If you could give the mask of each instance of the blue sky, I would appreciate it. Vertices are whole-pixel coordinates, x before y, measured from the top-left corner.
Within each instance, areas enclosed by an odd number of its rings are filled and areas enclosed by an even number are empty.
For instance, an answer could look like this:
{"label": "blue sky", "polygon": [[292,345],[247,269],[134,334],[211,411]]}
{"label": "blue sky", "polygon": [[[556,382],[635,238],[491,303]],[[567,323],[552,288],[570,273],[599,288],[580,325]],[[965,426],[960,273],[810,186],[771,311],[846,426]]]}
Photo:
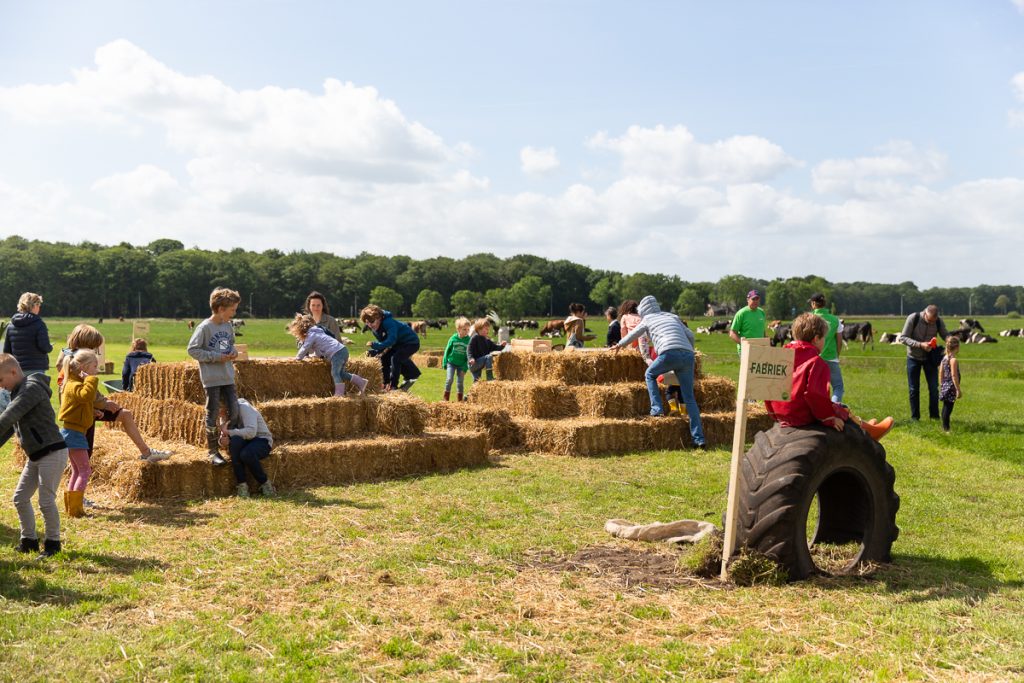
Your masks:
{"label": "blue sky", "polygon": [[[424,2],[365,3],[22,3],[0,2],[0,234],[143,243],[164,235],[209,248],[294,248],[461,256],[472,252],[533,253],[631,272],[653,270],[712,280],[735,271],[767,278],[814,273],[836,280],[914,281],[922,286],[1020,282],[1017,260],[1024,247],[1024,71],[1024,2],[992,0],[942,3]],[[907,255],[929,249],[919,264]]]}

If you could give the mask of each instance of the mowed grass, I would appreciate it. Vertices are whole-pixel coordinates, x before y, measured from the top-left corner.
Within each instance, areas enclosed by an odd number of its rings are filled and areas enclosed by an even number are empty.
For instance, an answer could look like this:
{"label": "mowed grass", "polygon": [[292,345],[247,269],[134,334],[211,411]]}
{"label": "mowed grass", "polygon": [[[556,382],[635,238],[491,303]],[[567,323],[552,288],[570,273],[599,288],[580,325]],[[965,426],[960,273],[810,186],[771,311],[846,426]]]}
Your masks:
{"label": "mowed grass", "polygon": [[[498,680],[906,680],[1006,680],[1024,677],[1024,514],[1020,491],[1024,464],[1024,339],[1001,339],[997,345],[963,347],[964,400],[956,406],[951,435],[931,421],[909,425],[902,347],[851,348],[844,361],[848,403],[864,417],[894,415],[899,425],[885,440],[902,500],[894,562],[866,578],[818,579],[777,588],[736,588],[699,580],[668,591],[626,586],[609,573],[553,571],[548,562],[594,544],[654,551],[640,544],[611,540],[602,530],[606,518],[622,517],[639,522],[692,518],[719,521],[724,505],[729,452],[660,452],[587,459],[518,454],[497,458],[492,466],[448,475],[288,492],[276,500],[214,500],[165,505],[120,505],[96,491],[108,508],[64,524],[67,553],[43,564],[14,553],[18,525],[11,504],[0,507],[0,678],[46,681],[61,678],[211,680],[393,680],[401,678]],[[248,321],[240,341],[267,355],[290,355],[294,348],[280,321]],[[698,336],[707,371],[734,377],[739,369],[734,348],[723,335]],[[189,332],[183,323],[157,322],[151,335],[158,360],[182,360]],[[129,323],[107,323],[108,356],[120,362],[130,333]],[[428,368],[413,393],[436,400],[442,387],[442,371]],[[8,501],[17,479],[7,446],[0,453],[0,487]],[[65,335],[72,321],[50,321],[55,338]],[[426,344],[439,347],[448,337],[431,330]],[[590,327],[603,338],[604,324],[592,320]],[[983,319],[986,328],[1000,329],[1000,321]]]}

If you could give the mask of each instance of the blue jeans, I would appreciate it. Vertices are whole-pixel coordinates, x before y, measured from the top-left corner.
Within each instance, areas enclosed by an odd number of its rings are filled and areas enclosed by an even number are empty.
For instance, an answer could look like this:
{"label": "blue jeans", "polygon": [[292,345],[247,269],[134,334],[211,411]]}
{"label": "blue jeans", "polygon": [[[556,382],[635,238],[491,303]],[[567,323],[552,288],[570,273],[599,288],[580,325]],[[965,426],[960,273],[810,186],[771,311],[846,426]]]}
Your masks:
{"label": "blue jeans", "polygon": [[474,364],[471,360],[470,369],[474,382],[480,380],[481,375],[485,370],[489,372],[488,379],[493,368],[493,356],[487,355],[477,359]]}
{"label": "blue jeans", "polygon": [[694,396],[694,352],[680,349],[669,349],[660,354],[646,370],[645,376],[651,404],[651,415],[664,415],[664,409],[656,377],[674,371],[679,381],[681,394],[687,410],[692,438],[694,445],[703,445],[705,441],[699,409]]}
{"label": "blue jeans", "polygon": [[466,371],[451,364],[448,364],[446,371],[446,380],[444,390],[446,393],[450,392],[453,382],[457,377],[457,392],[460,394],[464,393],[464,380]]}
{"label": "blue jeans", "polygon": [[333,380],[336,385],[351,380],[352,375],[345,370],[346,365],[350,355],[348,348],[343,346],[331,357],[331,371]]}
{"label": "blue jeans", "polygon": [[906,365],[908,379],[909,399],[912,419],[916,420],[920,419],[920,378],[921,370],[924,370],[929,396],[929,417],[933,419],[940,419],[939,406],[938,373],[938,367],[926,360],[919,360],[908,356]]}
{"label": "blue jeans", "polygon": [[830,382],[832,390],[831,400],[835,403],[842,403],[842,399],[844,394],[844,384],[839,359],[825,361],[828,365],[830,373]]}
{"label": "blue jeans", "polygon": [[227,408],[229,428],[238,428],[239,407],[236,388],[234,384],[209,387],[203,387],[207,395],[205,425],[207,436],[208,449],[210,453],[219,452],[217,423],[221,400]]}
{"label": "blue jeans", "polygon": [[239,436],[231,436],[229,440],[229,452],[234,473],[237,484],[246,483],[246,468],[250,472],[258,483],[262,486],[269,479],[261,465],[260,461],[269,456],[271,449],[270,443],[264,438],[255,438],[251,440],[246,440]]}

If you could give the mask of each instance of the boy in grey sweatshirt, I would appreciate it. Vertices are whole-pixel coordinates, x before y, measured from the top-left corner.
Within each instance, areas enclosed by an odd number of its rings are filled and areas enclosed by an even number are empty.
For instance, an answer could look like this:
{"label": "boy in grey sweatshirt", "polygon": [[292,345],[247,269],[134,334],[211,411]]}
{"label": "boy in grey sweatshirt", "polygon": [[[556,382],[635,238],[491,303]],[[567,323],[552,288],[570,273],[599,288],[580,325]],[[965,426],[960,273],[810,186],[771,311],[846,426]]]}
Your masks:
{"label": "boy in grey sweatshirt", "polygon": [[47,376],[40,374],[25,375],[15,357],[9,354],[0,354],[0,387],[11,392],[12,400],[0,414],[0,447],[17,432],[20,443],[28,458],[16,487],[13,500],[17,510],[21,527],[20,552],[40,551],[35,518],[31,498],[39,490],[39,507],[45,521],[45,544],[41,557],[51,556],[61,550],[59,510],[56,501],[56,492],[68,460],[68,450],[56,424],[56,419],[50,400],[52,394]]}
{"label": "boy in grey sweatshirt", "polygon": [[236,291],[224,288],[217,288],[210,294],[211,317],[201,322],[195,329],[187,349],[190,356],[199,362],[200,376],[206,395],[206,417],[205,422],[210,461],[215,465],[223,465],[227,462],[219,453],[217,419],[222,401],[227,409],[229,426],[234,426],[238,423],[239,411],[233,361],[238,355],[234,345],[234,329],[231,322],[240,301],[240,294]]}

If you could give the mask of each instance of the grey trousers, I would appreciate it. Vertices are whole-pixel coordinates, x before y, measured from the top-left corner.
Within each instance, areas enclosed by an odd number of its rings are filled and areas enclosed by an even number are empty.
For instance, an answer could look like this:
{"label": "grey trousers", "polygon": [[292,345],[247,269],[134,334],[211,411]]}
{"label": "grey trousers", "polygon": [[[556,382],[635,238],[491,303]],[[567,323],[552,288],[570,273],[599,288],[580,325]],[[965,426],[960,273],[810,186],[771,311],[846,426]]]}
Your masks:
{"label": "grey trousers", "polygon": [[21,527],[21,538],[37,539],[36,523],[31,499],[38,488],[39,494],[38,505],[44,519],[46,540],[60,541],[60,519],[56,493],[63,473],[68,461],[68,450],[64,448],[50,453],[35,461],[27,460],[15,490],[13,501],[17,510]]}

